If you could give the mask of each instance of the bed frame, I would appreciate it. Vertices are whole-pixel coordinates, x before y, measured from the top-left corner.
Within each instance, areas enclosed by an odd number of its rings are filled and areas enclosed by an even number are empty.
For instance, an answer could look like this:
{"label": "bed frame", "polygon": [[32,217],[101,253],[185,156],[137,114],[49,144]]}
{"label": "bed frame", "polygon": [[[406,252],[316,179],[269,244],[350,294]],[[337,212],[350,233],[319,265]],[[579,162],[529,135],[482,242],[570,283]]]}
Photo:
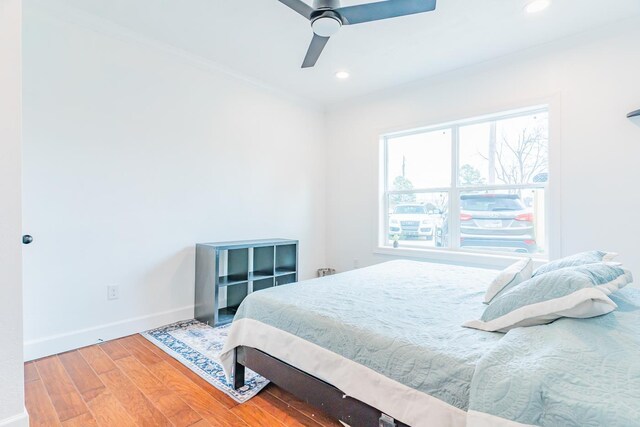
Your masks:
{"label": "bed frame", "polygon": [[270,355],[251,347],[240,346],[235,349],[234,386],[236,390],[245,385],[245,368],[248,368],[268,379],[275,384],[309,404],[318,408],[329,416],[337,419],[353,427],[409,427],[408,425],[393,419],[379,410],[347,395],[337,388]]}

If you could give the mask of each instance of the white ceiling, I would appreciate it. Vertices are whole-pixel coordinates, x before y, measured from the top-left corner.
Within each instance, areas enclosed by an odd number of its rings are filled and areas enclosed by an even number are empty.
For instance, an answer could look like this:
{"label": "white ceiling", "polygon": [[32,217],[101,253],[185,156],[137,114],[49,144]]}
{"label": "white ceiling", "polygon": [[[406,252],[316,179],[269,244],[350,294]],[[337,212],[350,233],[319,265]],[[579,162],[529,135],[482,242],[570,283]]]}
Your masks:
{"label": "white ceiling", "polygon": [[[300,66],[312,35],[309,22],[276,0],[56,0],[60,5],[74,7],[101,17],[142,35],[174,46],[214,62],[227,69],[265,84],[326,105],[348,98],[483,61],[611,23],[640,13],[640,0],[553,0],[550,8],[536,15],[526,15],[523,9],[528,0],[439,0],[435,12],[346,27],[331,39],[315,68],[302,70]],[[350,70],[351,78],[345,81],[337,81],[334,74],[337,70]],[[343,5],[363,3],[365,1],[343,0]]]}

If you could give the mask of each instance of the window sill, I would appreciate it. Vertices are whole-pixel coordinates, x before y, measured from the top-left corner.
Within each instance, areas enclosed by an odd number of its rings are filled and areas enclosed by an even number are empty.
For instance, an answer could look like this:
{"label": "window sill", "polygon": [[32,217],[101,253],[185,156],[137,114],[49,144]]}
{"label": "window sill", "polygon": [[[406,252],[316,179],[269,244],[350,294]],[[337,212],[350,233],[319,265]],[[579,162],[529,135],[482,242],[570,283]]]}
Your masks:
{"label": "window sill", "polygon": [[450,264],[474,266],[488,268],[502,269],[515,262],[525,257],[531,257],[534,261],[534,269],[549,261],[539,256],[524,254],[498,254],[480,253],[462,250],[446,249],[413,248],[407,247],[394,248],[389,246],[379,246],[373,249],[374,254],[393,257],[410,258]]}

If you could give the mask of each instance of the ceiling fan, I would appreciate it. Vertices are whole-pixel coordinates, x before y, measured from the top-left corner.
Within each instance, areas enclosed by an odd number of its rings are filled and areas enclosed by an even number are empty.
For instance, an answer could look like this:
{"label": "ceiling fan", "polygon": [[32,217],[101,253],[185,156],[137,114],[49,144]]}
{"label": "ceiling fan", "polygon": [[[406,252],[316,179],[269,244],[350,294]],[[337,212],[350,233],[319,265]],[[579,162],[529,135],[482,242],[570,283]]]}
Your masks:
{"label": "ceiling fan", "polygon": [[303,62],[302,68],[308,68],[314,66],[328,41],[343,25],[351,25],[408,15],[432,11],[436,9],[436,0],[387,0],[352,6],[340,7],[340,0],[313,0],[313,7],[300,0],[278,0],[310,21],[314,35]]}

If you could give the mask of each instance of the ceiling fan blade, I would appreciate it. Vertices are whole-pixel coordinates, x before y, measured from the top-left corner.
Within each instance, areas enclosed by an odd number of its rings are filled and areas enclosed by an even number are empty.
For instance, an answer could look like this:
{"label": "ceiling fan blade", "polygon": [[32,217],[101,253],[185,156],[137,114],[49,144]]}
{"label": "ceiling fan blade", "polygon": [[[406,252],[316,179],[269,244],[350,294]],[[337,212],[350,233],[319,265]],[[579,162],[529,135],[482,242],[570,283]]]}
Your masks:
{"label": "ceiling fan blade", "polygon": [[436,9],[436,0],[385,0],[371,3],[345,7],[334,9],[343,19],[344,25],[350,25],[391,18],[408,15],[432,11]]}
{"label": "ceiling fan blade", "polygon": [[324,37],[314,34],[313,38],[307,52],[302,65],[302,68],[308,68],[313,67],[316,63],[323,50],[329,39],[329,37]]}
{"label": "ceiling fan blade", "polygon": [[301,0],[278,0],[301,15],[308,19],[312,18],[311,17],[311,13],[315,10],[312,7],[305,3]]}

